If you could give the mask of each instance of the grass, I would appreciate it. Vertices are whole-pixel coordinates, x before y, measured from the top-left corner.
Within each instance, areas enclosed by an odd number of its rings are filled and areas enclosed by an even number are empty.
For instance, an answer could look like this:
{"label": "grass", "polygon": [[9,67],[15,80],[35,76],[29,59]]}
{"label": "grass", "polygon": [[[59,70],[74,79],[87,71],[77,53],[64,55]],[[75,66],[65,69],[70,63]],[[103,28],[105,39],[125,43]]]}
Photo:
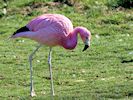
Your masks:
{"label": "grass", "polygon": [[[31,40],[25,39],[20,38],[15,40],[9,40],[8,38],[15,30],[24,25],[30,20],[36,16],[40,15],[43,13],[58,13],[63,14],[71,19],[75,27],[76,26],[83,26],[88,28],[92,33],[91,48],[85,52],[82,52],[83,46],[81,39],[79,39],[78,45],[74,51],[68,51],[60,47],[53,48],[52,63],[53,67],[54,83],[56,96],[53,98],[56,100],[112,100],[110,99],[117,100],[133,100],[133,41],[133,14],[132,9],[125,9],[121,10],[115,9],[111,9],[106,6],[107,0],[100,0],[95,2],[92,0],[86,0],[79,5],[81,6],[70,6],[49,2],[47,2],[51,0],[41,0],[38,2],[33,3],[33,0],[17,0],[9,0],[8,3],[7,14],[0,17],[0,48],[1,46],[0,53],[0,70],[1,68],[0,77],[0,100],[27,100],[31,99],[38,100],[50,100],[50,84],[48,67],[47,62],[48,52],[49,48],[45,46],[39,49],[33,61],[34,75],[35,90],[37,94],[37,97],[32,98],[29,96],[30,76],[29,70],[28,55],[30,54],[37,44],[37,43]],[[4,3],[0,2],[1,8],[1,13],[3,4]]]}

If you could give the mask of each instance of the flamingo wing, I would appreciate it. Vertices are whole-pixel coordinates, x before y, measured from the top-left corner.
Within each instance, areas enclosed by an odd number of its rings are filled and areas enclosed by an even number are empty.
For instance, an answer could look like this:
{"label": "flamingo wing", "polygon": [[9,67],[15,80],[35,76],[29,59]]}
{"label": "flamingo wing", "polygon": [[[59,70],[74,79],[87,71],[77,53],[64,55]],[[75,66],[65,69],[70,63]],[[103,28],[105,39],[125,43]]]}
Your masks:
{"label": "flamingo wing", "polygon": [[[45,28],[51,30],[49,31],[53,31],[52,33],[53,35],[53,32],[57,34],[57,33],[61,35],[68,36],[73,30],[73,26],[70,20],[66,17],[62,15],[58,14],[46,14],[39,16],[36,18],[32,20],[26,25],[29,29],[29,30],[34,31],[40,31],[38,30],[43,29]],[[44,33],[45,35],[45,32]]]}

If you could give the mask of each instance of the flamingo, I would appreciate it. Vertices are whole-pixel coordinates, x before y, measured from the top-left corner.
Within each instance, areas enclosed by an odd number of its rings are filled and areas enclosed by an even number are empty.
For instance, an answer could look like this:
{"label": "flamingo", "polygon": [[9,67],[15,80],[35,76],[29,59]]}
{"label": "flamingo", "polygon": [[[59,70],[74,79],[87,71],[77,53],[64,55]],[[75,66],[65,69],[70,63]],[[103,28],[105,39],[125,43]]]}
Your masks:
{"label": "flamingo", "polygon": [[91,34],[89,30],[87,28],[83,27],[80,26],[73,29],[73,27],[72,22],[68,18],[63,15],[59,14],[43,14],[33,19],[26,25],[22,27],[15,32],[11,35],[11,38],[16,38],[20,37],[25,38],[29,38],[38,42],[39,44],[35,50],[29,55],[30,71],[30,95],[33,96],[31,97],[36,96],[33,85],[33,81],[32,76],[33,78],[32,71],[33,71],[32,64],[32,58],[33,56],[38,50],[42,45],[46,45],[49,46],[50,49],[49,50],[48,61],[50,77],[51,91],[51,95],[53,96],[55,95],[54,90],[52,74],[52,68],[51,59],[52,51],[52,47],[56,46],[60,46],[66,49],[71,50],[75,48],[77,44],[77,36],[79,32],[81,38],[83,41],[85,45],[83,51],[84,51],[89,47],[90,47]]}

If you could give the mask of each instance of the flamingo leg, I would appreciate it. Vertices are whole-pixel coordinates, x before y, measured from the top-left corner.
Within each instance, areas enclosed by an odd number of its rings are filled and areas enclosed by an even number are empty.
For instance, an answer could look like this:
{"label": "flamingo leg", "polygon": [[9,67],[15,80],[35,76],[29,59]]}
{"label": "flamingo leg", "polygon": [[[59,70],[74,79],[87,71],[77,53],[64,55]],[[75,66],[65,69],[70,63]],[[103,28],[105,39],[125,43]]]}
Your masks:
{"label": "flamingo leg", "polygon": [[52,71],[52,66],[51,61],[52,57],[51,56],[52,52],[52,48],[50,46],[50,49],[48,58],[49,70],[50,74],[50,78],[51,82],[50,80],[51,88],[51,95],[54,96],[55,95],[54,90],[53,82]]}
{"label": "flamingo leg", "polygon": [[32,63],[33,56],[38,50],[41,46],[41,43],[38,47],[37,45],[37,48],[31,53],[29,57],[30,67],[30,95],[33,96],[31,97],[36,96],[33,85],[33,74],[32,76],[33,72]]}

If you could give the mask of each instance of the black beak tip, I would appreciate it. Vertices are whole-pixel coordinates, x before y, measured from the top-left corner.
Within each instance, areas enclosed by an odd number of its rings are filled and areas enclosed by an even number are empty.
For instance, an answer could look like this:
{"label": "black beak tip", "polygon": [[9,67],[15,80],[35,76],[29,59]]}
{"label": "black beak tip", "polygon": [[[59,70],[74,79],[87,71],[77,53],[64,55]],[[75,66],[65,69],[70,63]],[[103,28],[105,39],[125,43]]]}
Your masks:
{"label": "black beak tip", "polygon": [[88,50],[86,49],[90,46],[89,45],[85,45],[83,51]]}

